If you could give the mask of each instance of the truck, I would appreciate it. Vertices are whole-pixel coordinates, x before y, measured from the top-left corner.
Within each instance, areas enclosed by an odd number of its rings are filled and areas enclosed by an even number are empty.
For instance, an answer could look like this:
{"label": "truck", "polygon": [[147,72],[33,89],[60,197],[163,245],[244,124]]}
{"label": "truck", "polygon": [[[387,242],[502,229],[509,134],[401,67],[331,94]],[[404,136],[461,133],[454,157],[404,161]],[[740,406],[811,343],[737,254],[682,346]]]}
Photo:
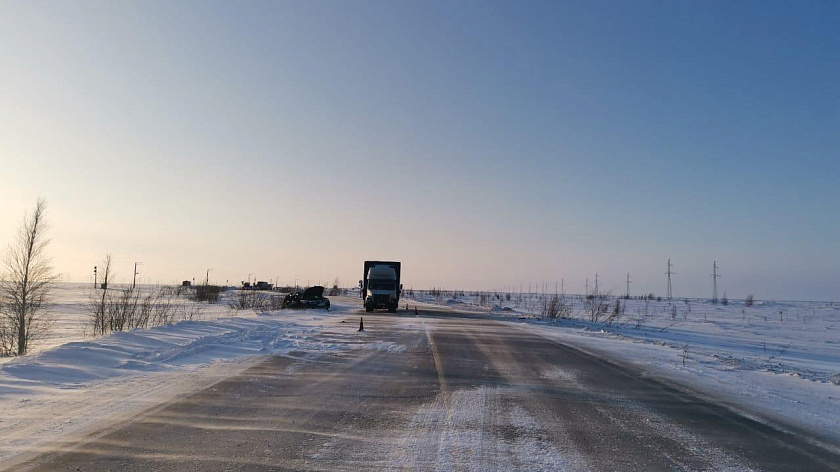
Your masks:
{"label": "truck", "polygon": [[391,313],[396,312],[402,288],[400,281],[401,263],[392,261],[365,261],[363,279],[359,281],[360,296],[363,300],[366,312],[371,312],[375,309],[386,309]]}

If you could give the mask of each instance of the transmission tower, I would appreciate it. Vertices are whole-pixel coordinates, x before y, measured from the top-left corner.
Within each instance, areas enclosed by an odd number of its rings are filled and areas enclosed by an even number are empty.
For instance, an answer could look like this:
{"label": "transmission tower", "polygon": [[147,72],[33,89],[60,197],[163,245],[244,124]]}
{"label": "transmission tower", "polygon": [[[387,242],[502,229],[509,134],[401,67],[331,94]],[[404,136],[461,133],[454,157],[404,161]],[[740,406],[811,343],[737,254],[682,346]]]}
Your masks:
{"label": "transmission tower", "polygon": [[626,291],[625,298],[628,299],[630,298],[629,292],[630,284],[632,283],[631,281],[630,274],[628,271],[626,281]]}
{"label": "transmission tower", "polygon": [[672,272],[672,267],[671,260],[669,257],[668,262],[668,266],[667,264],[668,269],[666,273],[667,275],[667,299],[670,301],[672,298],[672,283],[671,279],[672,275],[676,275],[674,274],[676,273]]}
{"label": "transmission tower", "polygon": [[717,303],[718,299],[717,281],[717,277],[718,278],[722,276],[717,273],[718,266],[717,268],[716,261],[714,261],[713,264],[713,275],[712,273],[713,281],[713,297],[712,299],[713,303]]}
{"label": "transmission tower", "polygon": [[597,272],[596,271],[595,278],[595,292],[594,292],[597,296],[598,292],[598,286],[599,276]]}

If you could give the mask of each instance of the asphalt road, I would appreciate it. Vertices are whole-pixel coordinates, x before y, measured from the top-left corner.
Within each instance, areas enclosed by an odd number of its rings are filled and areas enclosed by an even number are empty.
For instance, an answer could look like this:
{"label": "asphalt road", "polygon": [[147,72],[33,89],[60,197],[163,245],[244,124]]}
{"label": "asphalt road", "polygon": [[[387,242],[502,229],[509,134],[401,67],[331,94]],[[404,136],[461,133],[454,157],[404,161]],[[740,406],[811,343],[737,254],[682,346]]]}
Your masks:
{"label": "asphalt road", "polygon": [[443,312],[422,311],[420,315],[364,314],[367,331],[357,334],[357,316],[325,330],[324,335],[356,348],[334,353],[306,354],[272,358],[235,377],[138,417],[132,422],[88,438],[74,447],[45,454],[19,470],[50,471],[127,471],[460,470],[702,471],[711,470],[815,471],[840,470],[840,455],[813,444],[804,436],[778,430],[585,353],[501,323]]}

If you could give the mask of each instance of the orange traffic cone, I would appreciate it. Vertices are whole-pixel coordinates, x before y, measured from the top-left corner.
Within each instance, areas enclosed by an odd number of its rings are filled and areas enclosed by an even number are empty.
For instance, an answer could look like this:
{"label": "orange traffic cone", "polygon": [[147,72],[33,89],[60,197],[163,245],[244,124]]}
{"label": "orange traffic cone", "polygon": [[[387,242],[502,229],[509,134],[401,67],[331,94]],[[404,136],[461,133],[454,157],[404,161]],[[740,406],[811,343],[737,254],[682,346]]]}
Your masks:
{"label": "orange traffic cone", "polygon": [[358,331],[360,331],[358,332],[364,331],[363,318],[360,317],[360,323]]}

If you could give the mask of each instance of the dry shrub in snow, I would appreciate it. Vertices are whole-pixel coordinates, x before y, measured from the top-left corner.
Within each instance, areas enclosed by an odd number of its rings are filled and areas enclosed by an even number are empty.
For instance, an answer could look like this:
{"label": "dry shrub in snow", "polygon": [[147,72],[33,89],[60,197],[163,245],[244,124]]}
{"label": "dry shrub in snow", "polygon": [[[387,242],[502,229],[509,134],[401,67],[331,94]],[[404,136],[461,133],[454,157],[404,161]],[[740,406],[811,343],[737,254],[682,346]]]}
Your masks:
{"label": "dry shrub in snow", "polygon": [[626,309],[626,303],[624,304],[621,303],[621,298],[616,298],[614,307],[609,317],[605,320],[605,324],[610,325],[617,322],[624,316]]}
{"label": "dry shrub in snow", "polygon": [[88,304],[88,326],[92,335],[98,336],[117,331],[125,331],[138,328],[146,328],[171,324],[177,321],[198,318],[201,312],[194,302],[185,302],[181,308],[176,303],[178,291],[170,287],[159,287],[143,289],[137,286],[115,288],[110,286],[110,281],[114,276],[111,268],[112,258],[108,254],[102,264],[104,278],[102,285],[91,293]]}
{"label": "dry shrub in snow", "polygon": [[605,316],[609,308],[611,292],[606,292],[594,290],[586,296],[583,301],[583,308],[590,322],[597,323]]}
{"label": "dry shrub in snow", "polygon": [[229,306],[234,309],[239,310],[252,309],[258,311],[274,311],[282,309],[283,297],[281,294],[263,292],[250,290],[242,290],[230,301]]}
{"label": "dry shrub in snow", "polygon": [[223,291],[223,287],[214,285],[209,285],[205,284],[194,287],[189,296],[194,301],[199,302],[216,303],[219,301],[221,292]]}
{"label": "dry shrub in snow", "polygon": [[148,289],[145,292],[138,287],[101,289],[102,293],[92,293],[89,305],[89,326],[93,335],[103,335],[117,331],[125,331],[138,328],[146,328],[171,324],[182,319],[194,319],[194,311],[185,307],[180,314],[172,291],[159,288]]}
{"label": "dry shrub in snow", "polygon": [[543,303],[541,315],[543,319],[566,319],[570,317],[572,310],[572,305],[566,299],[564,295],[555,294],[549,298],[543,300]]}

